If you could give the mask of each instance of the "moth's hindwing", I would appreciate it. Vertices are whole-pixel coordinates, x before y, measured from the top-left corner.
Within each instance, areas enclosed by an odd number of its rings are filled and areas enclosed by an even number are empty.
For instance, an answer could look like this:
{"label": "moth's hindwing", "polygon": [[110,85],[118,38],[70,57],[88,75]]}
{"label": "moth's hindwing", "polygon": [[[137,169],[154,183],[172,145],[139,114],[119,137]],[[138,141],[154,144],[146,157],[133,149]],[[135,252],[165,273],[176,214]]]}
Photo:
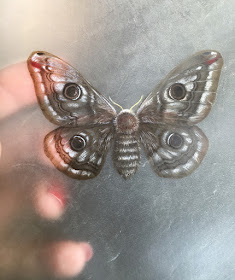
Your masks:
{"label": "moth's hindwing", "polygon": [[61,127],[51,132],[45,137],[44,148],[46,154],[55,166],[56,168],[73,178],[80,179],[88,179],[93,178],[99,174],[104,163],[109,146],[113,136],[112,129],[113,128],[107,127],[79,128],[67,128]]}
{"label": "moth's hindwing", "polygon": [[187,126],[175,127],[171,126],[160,127],[153,131],[143,129],[141,133],[141,142],[143,145],[147,156],[153,169],[159,176],[173,178],[180,178],[190,174],[199,166],[207,151],[208,147],[208,140],[204,133],[196,126],[191,127]]}

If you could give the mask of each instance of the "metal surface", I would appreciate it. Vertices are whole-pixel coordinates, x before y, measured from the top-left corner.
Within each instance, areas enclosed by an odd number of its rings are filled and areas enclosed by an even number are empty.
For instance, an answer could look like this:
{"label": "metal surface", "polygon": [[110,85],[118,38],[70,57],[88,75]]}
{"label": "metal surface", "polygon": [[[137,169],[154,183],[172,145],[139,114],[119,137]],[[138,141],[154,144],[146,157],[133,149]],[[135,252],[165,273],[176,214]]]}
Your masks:
{"label": "metal surface", "polygon": [[[56,54],[72,64],[100,91],[126,108],[137,102],[142,94],[147,95],[162,78],[184,58],[202,49],[215,49],[221,52],[224,59],[224,66],[220,80],[215,104],[209,116],[199,125],[208,136],[210,143],[210,148],[201,166],[190,176],[183,179],[168,179],[157,177],[152,171],[143,154],[138,173],[128,181],[124,181],[113,168],[110,153],[99,176],[92,180],[78,181],[67,178],[70,194],[69,206],[64,218],[58,225],[58,229],[64,237],[79,240],[88,240],[94,248],[94,257],[81,276],[75,279],[116,280],[186,280],[190,279],[205,280],[235,280],[235,274],[235,163],[234,135],[235,105],[234,91],[235,85],[234,30],[235,22],[234,1],[195,1],[189,0],[177,1],[74,1],[44,1],[36,2],[26,1],[1,1],[1,29],[2,38],[0,58],[1,67],[27,58],[32,51],[40,49]],[[33,174],[43,177],[45,171],[40,165],[40,159],[36,157],[37,151],[33,149],[36,145],[41,149],[44,135],[51,130],[38,105],[13,116],[1,124],[1,136],[3,140],[3,148],[16,151],[19,146],[26,152],[16,160],[15,165],[19,164],[25,180]],[[51,167],[52,176],[60,176],[60,172]],[[6,168],[13,172],[13,167],[6,164]]]}

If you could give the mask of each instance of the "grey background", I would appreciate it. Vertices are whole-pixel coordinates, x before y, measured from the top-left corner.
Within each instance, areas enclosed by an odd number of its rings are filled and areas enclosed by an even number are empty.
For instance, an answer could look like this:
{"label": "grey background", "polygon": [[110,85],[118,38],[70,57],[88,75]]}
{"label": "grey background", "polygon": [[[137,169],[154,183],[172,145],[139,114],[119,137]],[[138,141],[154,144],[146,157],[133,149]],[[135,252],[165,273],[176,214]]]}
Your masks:
{"label": "grey background", "polygon": [[[71,196],[69,206],[64,219],[57,225],[64,237],[79,240],[87,240],[93,245],[95,254],[83,273],[75,279],[116,280],[187,280],[191,279],[204,280],[235,280],[235,274],[235,156],[234,142],[235,100],[234,96],[235,86],[235,4],[234,0],[220,1],[209,0],[157,1],[96,0],[70,1],[28,1],[1,0],[0,25],[1,42],[0,67],[26,59],[33,50],[46,50],[64,59],[74,66],[101,92],[127,108],[137,102],[141,95],[147,95],[162,78],[184,58],[202,49],[214,49],[220,51],[225,62],[218,90],[217,100],[209,116],[199,125],[209,138],[210,146],[208,153],[200,167],[191,176],[176,180],[160,178],[153,173],[144,155],[138,172],[129,181],[124,181],[113,168],[110,154],[99,177],[86,181],[77,181],[67,178]],[[37,136],[37,129],[29,130],[33,115],[36,125],[49,126],[48,122],[36,105],[32,110],[24,111],[14,120],[10,120],[4,131],[15,133],[14,127],[18,127],[34,140],[39,138],[42,144],[43,135]],[[34,153],[30,148],[25,149],[26,159],[20,159],[19,163],[35,160]],[[56,176],[61,176],[59,172],[51,168]],[[14,139],[16,146],[19,140]],[[10,149],[6,144],[3,148]]]}

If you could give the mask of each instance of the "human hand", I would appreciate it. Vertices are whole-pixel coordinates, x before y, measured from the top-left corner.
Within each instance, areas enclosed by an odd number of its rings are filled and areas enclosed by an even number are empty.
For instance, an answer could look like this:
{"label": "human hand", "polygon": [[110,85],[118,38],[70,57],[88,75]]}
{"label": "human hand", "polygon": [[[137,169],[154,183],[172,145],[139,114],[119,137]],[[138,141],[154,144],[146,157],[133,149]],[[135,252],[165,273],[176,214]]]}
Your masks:
{"label": "human hand", "polygon": [[[35,279],[49,275],[53,275],[57,277],[72,277],[80,273],[85,265],[91,258],[93,253],[90,245],[85,242],[63,241],[51,241],[47,240],[42,232],[31,234],[31,230],[35,225],[30,223],[32,220],[28,214],[33,208],[36,214],[45,220],[55,220],[60,219],[65,210],[67,193],[65,183],[62,178],[57,178],[56,181],[46,171],[48,163],[44,155],[38,147],[41,134],[45,134],[41,126],[39,130],[32,126],[28,131],[33,131],[34,138],[30,137],[29,132],[25,133],[22,127],[22,123],[25,123],[25,116],[22,120],[17,112],[25,112],[29,106],[33,106],[37,102],[32,81],[28,71],[26,63],[19,63],[0,71],[0,183],[0,203],[1,207],[0,216],[0,242],[2,243],[0,253],[0,277],[7,279],[13,276],[17,275],[17,279]],[[43,171],[44,180],[38,179],[36,173],[31,172],[31,176],[22,176],[22,172],[18,172],[16,169],[21,166],[22,162],[32,156],[39,164],[34,166],[46,166],[38,169]],[[33,122],[34,118],[30,114],[28,122]],[[22,224],[27,224],[27,231],[25,231],[25,225],[22,230]]]}

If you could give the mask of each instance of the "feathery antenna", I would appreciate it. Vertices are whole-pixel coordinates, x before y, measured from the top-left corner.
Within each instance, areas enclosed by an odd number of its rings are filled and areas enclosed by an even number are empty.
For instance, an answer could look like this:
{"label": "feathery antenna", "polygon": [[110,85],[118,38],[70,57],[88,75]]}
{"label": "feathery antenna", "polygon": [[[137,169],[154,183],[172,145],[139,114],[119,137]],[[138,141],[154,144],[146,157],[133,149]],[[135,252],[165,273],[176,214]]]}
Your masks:
{"label": "feathery antenna", "polygon": [[130,110],[131,112],[132,110],[135,106],[136,106],[142,101],[143,97],[143,95],[142,95],[138,102],[131,107]]}
{"label": "feathery antenna", "polygon": [[122,111],[123,109],[123,107],[117,103],[112,100],[110,96],[109,98],[112,103],[120,108],[121,108]]}

